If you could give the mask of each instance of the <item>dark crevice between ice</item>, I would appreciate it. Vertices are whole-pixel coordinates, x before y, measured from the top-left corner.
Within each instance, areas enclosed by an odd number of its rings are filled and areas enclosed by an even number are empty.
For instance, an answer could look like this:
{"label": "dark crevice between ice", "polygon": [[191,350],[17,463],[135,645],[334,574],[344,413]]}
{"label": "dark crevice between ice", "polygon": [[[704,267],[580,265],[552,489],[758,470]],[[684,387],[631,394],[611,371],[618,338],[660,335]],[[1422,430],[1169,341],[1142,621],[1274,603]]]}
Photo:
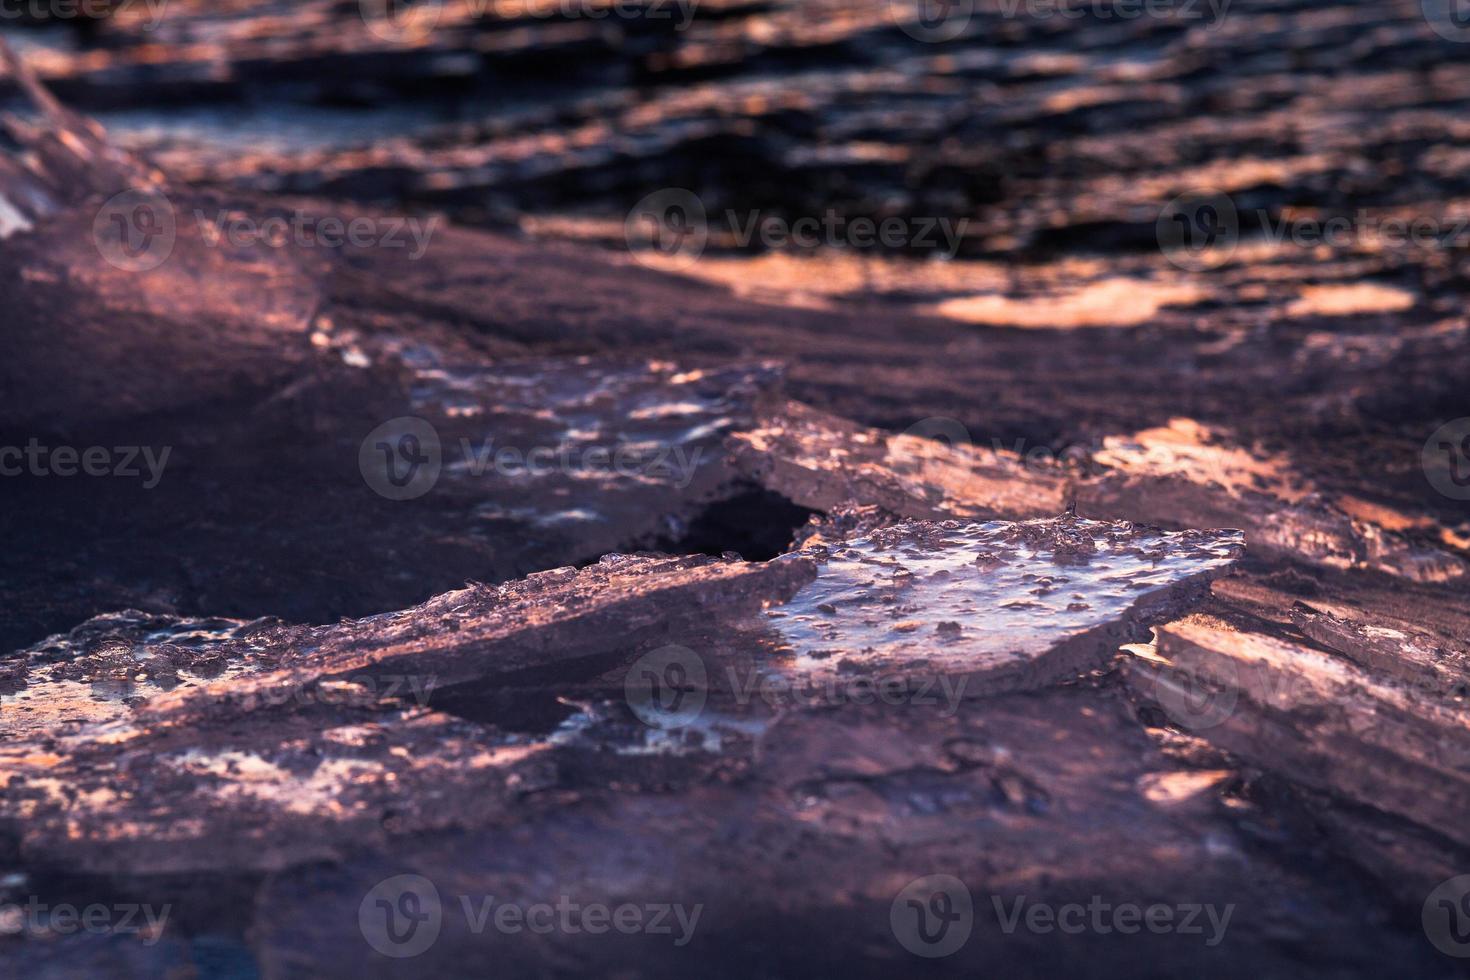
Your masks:
{"label": "dark crevice between ice", "polygon": [[734,552],[747,561],[767,561],[787,552],[792,546],[797,531],[819,512],[799,506],[784,496],[754,485],[741,485],[735,493],[711,504],[686,524],[681,535],[661,538],[655,545],[655,550],[673,554],[704,554],[718,557]]}
{"label": "dark crevice between ice", "polygon": [[[502,731],[535,737],[549,736],[579,708],[567,699],[575,689],[609,673],[635,654],[629,648],[552,665],[499,674],[490,679],[435,690],[432,701],[435,709],[475,723],[492,725]],[[678,555],[703,554],[714,556],[736,553],[748,561],[768,561],[790,550],[798,530],[819,512],[798,506],[784,496],[753,485],[739,485],[734,493],[710,504],[684,526],[682,535],[659,538],[652,550]]]}
{"label": "dark crevice between ice", "polygon": [[503,731],[543,737],[550,734],[578,708],[562,699],[572,686],[601,677],[632,655],[628,650],[616,651],[545,666],[498,674],[491,678],[436,690],[433,694],[433,709],[479,724],[492,725]]}

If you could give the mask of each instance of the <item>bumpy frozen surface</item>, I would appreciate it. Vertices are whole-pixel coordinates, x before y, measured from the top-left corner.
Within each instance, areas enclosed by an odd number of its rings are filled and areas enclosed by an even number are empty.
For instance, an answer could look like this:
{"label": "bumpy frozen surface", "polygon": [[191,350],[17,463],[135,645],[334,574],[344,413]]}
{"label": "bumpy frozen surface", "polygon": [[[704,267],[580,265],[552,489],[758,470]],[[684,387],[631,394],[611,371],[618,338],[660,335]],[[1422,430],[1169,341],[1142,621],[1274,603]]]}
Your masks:
{"label": "bumpy frozen surface", "polygon": [[828,549],[817,579],[800,591],[789,605],[770,613],[793,654],[791,669],[808,672],[881,665],[927,664],[932,669],[961,672],[982,671],[1030,661],[1070,639],[1123,618],[1137,606],[1197,576],[1222,568],[1241,552],[1242,534],[1232,530],[1169,532],[1065,516],[1054,520],[1016,523],[905,523]]}

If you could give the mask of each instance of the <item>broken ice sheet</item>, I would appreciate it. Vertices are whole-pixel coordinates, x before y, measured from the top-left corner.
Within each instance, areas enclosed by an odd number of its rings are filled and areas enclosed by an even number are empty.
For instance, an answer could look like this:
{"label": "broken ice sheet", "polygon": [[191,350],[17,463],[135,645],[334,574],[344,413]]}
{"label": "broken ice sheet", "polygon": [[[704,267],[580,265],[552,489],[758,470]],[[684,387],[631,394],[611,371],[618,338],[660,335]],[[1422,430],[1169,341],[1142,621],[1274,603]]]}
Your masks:
{"label": "broken ice sheet", "polygon": [[[779,381],[779,371],[761,362],[680,365],[647,357],[503,358],[490,362],[470,345],[408,338],[392,330],[375,333],[323,315],[311,337],[315,371],[245,416],[228,409],[198,411],[189,424],[137,429],[129,438],[171,448],[166,475],[146,493],[132,481],[17,480],[7,504],[19,545],[0,558],[22,591],[0,610],[0,645],[27,646],[100,613],[136,606],[186,614],[271,615],[296,623],[323,623],[408,607],[471,581],[502,583],[538,570],[591,563],[607,553],[654,549],[676,553],[737,551],[752,559],[785,551],[804,510],[737,520],[721,517],[723,507],[753,491],[725,461],[724,434],[751,426],[757,400]],[[436,431],[443,461],[424,496],[405,502],[381,498],[387,476],[382,455],[362,462],[377,428],[406,417],[421,419]],[[43,547],[66,557],[39,567],[27,557]],[[128,514],[130,534],[116,534],[118,513]],[[346,364],[347,357],[368,362],[366,370]],[[88,589],[70,587],[84,573]],[[158,357],[154,374],[173,361]],[[127,324],[109,322],[115,335]]]}
{"label": "broken ice sheet", "polygon": [[1220,573],[1242,553],[1243,536],[1236,530],[1166,532],[1122,522],[1099,522],[1066,515],[1059,518],[1016,523],[906,522],[840,544],[816,547],[819,575],[785,606],[766,613],[790,648],[791,658],[776,669],[796,674],[847,671],[968,675],[973,683],[967,693],[1047,683],[1102,660],[1146,620],[1183,606],[1211,576]]}
{"label": "broken ice sheet", "polygon": [[1421,682],[1409,682],[1357,666],[1346,659],[1263,633],[1244,632],[1199,615],[1165,625],[1158,630],[1157,659],[1129,661],[1129,673],[1140,682],[1140,692],[1157,700],[1170,720],[1263,768],[1281,772],[1297,784],[1318,788],[1415,822],[1463,846],[1470,846],[1470,827],[1463,818],[1470,801],[1470,727],[1461,702],[1443,696]]}
{"label": "broken ice sheet", "polygon": [[[61,727],[34,723],[0,747],[0,825],[16,833],[27,856],[99,871],[267,869],[341,853],[371,841],[428,828],[481,825],[498,818],[505,800],[555,780],[555,741],[434,711],[440,687],[630,649],[683,625],[751,613],[794,592],[814,571],[801,555],[760,564],[700,557],[667,558],[612,556],[587,569],[555,569],[495,588],[476,585],[407,610],[323,627],[270,627],[256,634],[236,624],[220,624],[197,656],[223,661],[217,679],[165,691],[137,682],[138,704],[112,699]],[[86,684],[70,679],[161,660],[166,649],[200,641],[185,624],[146,633],[134,617],[89,623],[71,642],[59,639],[43,645],[10,683],[30,683],[30,696],[73,706],[90,691]],[[108,624],[137,642],[107,639]]]}
{"label": "broken ice sheet", "polygon": [[1238,445],[1231,433],[1177,417],[1168,424],[1123,437],[1109,437],[1094,457],[1103,474],[1078,484],[1077,499],[1090,513],[1155,521],[1189,527],[1226,523],[1243,528],[1254,552],[1336,569],[1368,568],[1416,581],[1441,582],[1462,578],[1470,566],[1456,554],[1419,543],[1381,522],[1384,513],[1345,509],[1342,501],[1330,501],[1312,482],[1295,470],[1289,457]]}
{"label": "broken ice sheet", "polygon": [[258,666],[261,656],[282,631],[269,620],[194,619],[150,615],[133,611],[95,617],[65,634],[54,636],[20,652],[0,667],[0,739],[9,742],[59,735],[89,725],[98,725],[129,717],[132,707],[165,692],[197,686],[213,679],[231,678]]}
{"label": "broken ice sheet", "polygon": [[829,511],[845,500],[876,505],[901,516],[913,518],[1032,518],[1061,512],[1066,500],[1066,470],[1056,465],[1032,466],[1013,452],[867,428],[792,400],[764,413],[749,431],[735,433],[730,440],[733,465],[771,490],[807,507]]}

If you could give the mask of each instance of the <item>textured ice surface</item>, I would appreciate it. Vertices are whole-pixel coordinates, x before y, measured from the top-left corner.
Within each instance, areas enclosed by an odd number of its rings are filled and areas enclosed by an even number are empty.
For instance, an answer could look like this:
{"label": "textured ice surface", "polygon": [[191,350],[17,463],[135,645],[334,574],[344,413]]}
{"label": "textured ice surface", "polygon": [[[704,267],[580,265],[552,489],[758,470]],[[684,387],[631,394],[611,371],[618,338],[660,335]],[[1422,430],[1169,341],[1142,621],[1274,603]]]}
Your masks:
{"label": "textured ice surface", "polygon": [[1025,670],[1053,650],[1164,600],[1175,587],[1223,568],[1241,553],[1242,537],[1238,531],[1163,532],[1126,523],[1107,523],[1066,516],[1052,520],[1017,523],[906,523],[828,548],[816,580],[801,590],[790,604],[768,613],[794,653],[788,669],[803,672],[909,667],[930,672],[1007,673]]}
{"label": "textured ice surface", "polygon": [[252,669],[256,654],[268,646],[261,637],[273,635],[271,622],[222,619],[188,619],[131,612],[96,617],[64,635],[55,636],[15,655],[0,675],[0,739],[12,741],[47,735],[57,735],[83,725],[104,723],[128,717],[131,708],[154,696],[240,675]]}

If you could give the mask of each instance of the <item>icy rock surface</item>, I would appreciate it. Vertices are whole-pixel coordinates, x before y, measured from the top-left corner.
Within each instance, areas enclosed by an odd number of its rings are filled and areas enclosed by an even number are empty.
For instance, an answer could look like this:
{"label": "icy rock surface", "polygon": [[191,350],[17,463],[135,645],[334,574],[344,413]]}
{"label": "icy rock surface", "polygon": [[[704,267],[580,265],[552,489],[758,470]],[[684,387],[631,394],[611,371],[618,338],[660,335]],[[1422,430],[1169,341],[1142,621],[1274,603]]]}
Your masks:
{"label": "icy rock surface", "polygon": [[788,669],[804,672],[902,670],[973,674],[986,683],[1042,679],[1112,652],[1107,648],[1141,615],[1159,615],[1187,600],[1190,588],[1223,571],[1243,551],[1243,537],[1236,531],[1165,532],[1124,523],[1106,523],[1065,515],[1056,519],[1018,523],[913,522],[883,528],[851,541],[817,547],[819,574],[785,606],[768,614],[795,654]]}

